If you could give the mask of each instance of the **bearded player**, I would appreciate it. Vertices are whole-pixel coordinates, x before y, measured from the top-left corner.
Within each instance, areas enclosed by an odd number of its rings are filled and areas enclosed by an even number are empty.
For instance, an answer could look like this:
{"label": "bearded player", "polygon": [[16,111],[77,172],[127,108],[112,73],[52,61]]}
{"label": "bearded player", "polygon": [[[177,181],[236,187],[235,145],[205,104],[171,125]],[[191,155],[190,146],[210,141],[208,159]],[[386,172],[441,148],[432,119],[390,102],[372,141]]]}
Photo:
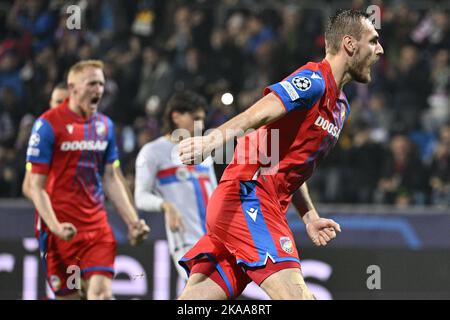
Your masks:
{"label": "bearded player", "polygon": [[[179,299],[229,299],[238,297],[252,279],[273,299],[314,299],[304,281],[294,237],[285,217],[290,201],[294,204],[306,226],[307,233],[315,245],[324,246],[334,239],[341,228],[334,220],[320,218],[309,196],[306,182],[320,161],[326,156],[336,143],[351,108],[342,90],[345,84],[353,80],[367,84],[371,79],[371,67],[383,53],[378,34],[367,15],[357,10],[340,11],[330,18],[325,34],[326,50],[325,58],[318,63],[310,62],[295,71],[282,81],[265,88],[263,97],[243,113],[230,120],[206,136],[189,138],[180,142],[180,157],[185,164],[195,163],[234,137],[237,131],[244,132],[250,129],[258,129],[255,133],[239,138],[233,161],[226,169],[218,186],[211,197],[206,213],[207,233],[179,262],[190,274],[187,285]],[[268,166],[260,160],[268,156],[256,136],[262,131],[279,133],[279,161]],[[252,161],[250,149],[255,144],[258,149],[258,161]],[[268,144],[276,143],[267,138]]]}

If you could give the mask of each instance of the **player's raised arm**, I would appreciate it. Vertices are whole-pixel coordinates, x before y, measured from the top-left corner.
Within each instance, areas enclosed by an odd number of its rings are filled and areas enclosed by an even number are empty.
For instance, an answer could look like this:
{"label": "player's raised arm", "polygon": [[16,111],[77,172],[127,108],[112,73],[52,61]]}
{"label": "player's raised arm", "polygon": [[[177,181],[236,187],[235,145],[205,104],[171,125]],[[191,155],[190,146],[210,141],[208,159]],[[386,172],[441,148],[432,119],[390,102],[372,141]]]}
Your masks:
{"label": "player's raised arm", "polygon": [[296,109],[309,109],[321,98],[324,93],[325,87],[325,82],[320,72],[305,68],[295,72],[282,81],[274,84],[266,88],[264,92],[266,95],[249,108],[225,123],[206,136],[202,137],[196,137],[183,140],[180,144],[180,157],[184,164],[198,163],[207,156],[215,149],[220,147],[231,139],[241,136],[246,133],[248,129],[257,129],[262,126],[269,124],[279,119],[284,116],[289,112]]}
{"label": "player's raised arm", "polygon": [[341,232],[340,225],[331,219],[320,218],[319,214],[313,204],[309,194],[308,188],[306,182],[293,194],[292,203],[297,210],[300,216],[305,224],[308,235],[316,246],[325,246],[332,240],[336,238],[336,232]]}
{"label": "player's raised arm", "polygon": [[181,141],[179,149],[182,162],[186,164],[199,163],[210,154],[214,149],[218,148],[231,139],[235,138],[239,132],[244,132],[250,129],[256,129],[266,124],[268,124],[280,118],[288,112],[282,102],[272,92],[259,100],[249,108],[240,114],[231,119],[216,129],[211,132],[206,136],[189,138]]}

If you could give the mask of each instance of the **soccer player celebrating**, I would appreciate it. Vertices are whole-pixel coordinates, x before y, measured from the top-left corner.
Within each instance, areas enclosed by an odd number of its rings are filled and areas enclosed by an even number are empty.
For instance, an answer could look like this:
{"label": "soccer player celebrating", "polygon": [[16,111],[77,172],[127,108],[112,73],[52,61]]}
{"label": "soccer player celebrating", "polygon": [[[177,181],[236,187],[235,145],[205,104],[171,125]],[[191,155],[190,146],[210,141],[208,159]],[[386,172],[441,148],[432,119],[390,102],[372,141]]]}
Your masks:
{"label": "soccer player celebrating", "polygon": [[32,164],[30,179],[32,200],[40,217],[37,226],[42,260],[46,269],[47,279],[57,298],[76,299],[80,296],[80,282],[70,278],[77,266],[86,285],[87,299],[112,299],[111,285],[116,245],[104,206],[104,193],[108,196],[128,227],[130,241],[133,245],[141,242],[148,235],[149,227],[138,216],[127,194],[126,188],[117,174],[118,154],[114,134],[114,127],[111,119],[96,111],[104,90],[103,62],[95,60],[85,60],[77,63],[70,68],[67,81],[70,97],[58,107],[45,112],[34,124],[27,152],[27,161]]}
{"label": "soccer player celebrating", "polygon": [[309,178],[320,160],[324,158],[335,144],[351,109],[342,90],[343,86],[352,80],[367,84],[371,79],[371,67],[384,52],[378,41],[379,35],[365,13],[352,10],[340,10],[330,18],[325,34],[326,57],[318,63],[308,62],[282,81],[266,88],[263,97],[248,109],[205,136],[186,139],[180,143],[180,156],[184,163],[194,163],[234,137],[235,131],[254,129],[279,132],[279,161],[266,168],[261,161],[251,162],[248,150],[255,143],[264,157],[263,146],[248,135],[239,139],[233,162],[228,166],[218,186],[211,197],[207,212],[207,233],[179,262],[190,273],[189,280],[179,299],[224,299],[237,297],[252,279],[273,299],[310,299],[314,298],[306,286],[301,272],[299,259],[292,232],[289,228],[285,216],[288,204],[292,201],[306,225],[307,234],[316,246],[324,246],[336,237],[336,232],[340,232],[340,226],[332,220],[320,218],[310,199],[305,181]]}
{"label": "soccer player celebrating", "polygon": [[209,157],[199,165],[189,166],[182,164],[177,152],[178,144],[174,130],[183,130],[190,136],[194,135],[195,131],[202,132],[205,115],[206,102],[204,98],[192,92],[177,92],[168,101],[164,117],[164,127],[165,135],[145,145],[139,153],[136,162],[135,197],[135,202],[138,209],[157,212],[161,211],[165,213],[166,231],[170,252],[181,278],[187,279],[185,272],[178,263],[182,256],[204,235],[206,230],[205,217],[208,200],[217,183],[214,171],[212,158]]}

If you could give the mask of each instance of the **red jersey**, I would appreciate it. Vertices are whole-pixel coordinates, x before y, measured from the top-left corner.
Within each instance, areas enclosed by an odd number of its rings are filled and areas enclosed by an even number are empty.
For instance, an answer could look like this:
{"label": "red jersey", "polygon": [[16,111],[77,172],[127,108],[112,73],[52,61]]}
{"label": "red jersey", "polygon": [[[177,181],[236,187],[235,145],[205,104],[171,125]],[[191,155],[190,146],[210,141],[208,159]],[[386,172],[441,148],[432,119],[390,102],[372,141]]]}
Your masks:
{"label": "red jersey", "polygon": [[[113,162],[118,159],[118,154],[115,139],[113,123],[108,117],[100,113],[96,113],[88,119],[84,119],[69,109],[67,99],[61,105],[44,113],[34,124],[27,151],[27,161],[32,163],[32,172],[47,175],[46,190],[49,195],[52,206],[59,221],[72,223],[80,231],[90,230],[104,227],[107,223],[107,215],[104,206],[104,194],[102,184],[102,178],[105,165]],[[39,221],[36,228],[40,229]]]}
{"label": "red jersey", "polygon": [[[226,169],[221,180],[255,180],[259,174],[271,174],[276,186],[277,196],[284,211],[286,210],[292,194],[309,178],[320,161],[326,156],[336,143],[345,121],[349,115],[350,107],[344,93],[339,91],[332,73],[329,63],[325,59],[318,63],[310,62],[298,69],[282,81],[267,87],[264,91],[265,96],[272,91],[280,99],[288,112],[285,116],[274,122],[260,128],[256,131],[239,139],[232,162]],[[262,159],[271,157],[270,151],[277,147],[278,157],[276,163],[265,164]],[[271,137],[272,130],[278,130],[278,141],[274,141]],[[257,161],[252,161],[255,152],[251,149],[256,146]],[[273,168],[268,171],[261,171],[269,167]],[[264,140],[264,145],[260,142]]]}

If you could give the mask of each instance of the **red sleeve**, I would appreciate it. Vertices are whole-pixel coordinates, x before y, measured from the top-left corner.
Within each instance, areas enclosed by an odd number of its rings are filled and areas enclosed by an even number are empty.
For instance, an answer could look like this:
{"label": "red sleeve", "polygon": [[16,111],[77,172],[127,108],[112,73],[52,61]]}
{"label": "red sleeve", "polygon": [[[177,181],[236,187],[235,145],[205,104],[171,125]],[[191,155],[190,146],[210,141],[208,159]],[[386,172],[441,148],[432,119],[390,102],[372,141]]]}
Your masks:
{"label": "red sleeve", "polygon": [[34,173],[47,175],[49,171],[49,167],[50,168],[48,164],[40,163],[32,163],[32,165],[31,172]]}

